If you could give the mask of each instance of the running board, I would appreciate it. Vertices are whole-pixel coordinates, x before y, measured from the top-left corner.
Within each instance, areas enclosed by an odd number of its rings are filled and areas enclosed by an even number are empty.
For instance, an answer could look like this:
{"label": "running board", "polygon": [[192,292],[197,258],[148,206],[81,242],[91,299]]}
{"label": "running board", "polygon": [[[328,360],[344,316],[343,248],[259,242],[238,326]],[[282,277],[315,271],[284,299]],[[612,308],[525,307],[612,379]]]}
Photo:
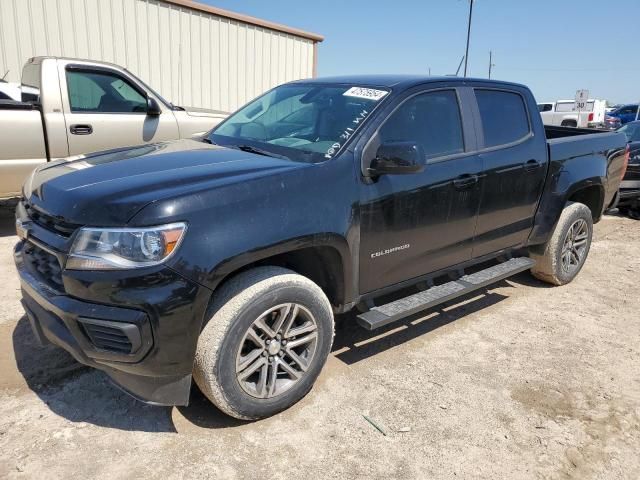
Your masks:
{"label": "running board", "polygon": [[384,305],[374,307],[370,310],[357,316],[358,323],[367,330],[373,330],[389,324],[421,311],[446,302],[497,282],[531,268],[535,262],[527,257],[518,257],[469,275],[465,275],[458,280],[449,282],[397,300]]}

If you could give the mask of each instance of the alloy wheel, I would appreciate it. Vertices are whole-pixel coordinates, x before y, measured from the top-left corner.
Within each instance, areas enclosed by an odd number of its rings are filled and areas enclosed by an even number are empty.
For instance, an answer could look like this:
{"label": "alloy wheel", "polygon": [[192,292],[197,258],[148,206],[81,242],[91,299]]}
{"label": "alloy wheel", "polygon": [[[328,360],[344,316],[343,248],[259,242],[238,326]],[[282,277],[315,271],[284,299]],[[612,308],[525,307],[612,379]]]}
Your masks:
{"label": "alloy wheel", "polygon": [[316,320],[308,309],[298,303],[287,303],[273,307],[258,317],[251,325],[241,341],[236,358],[236,378],[242,389],[251,396],[263,399],[276,397],[288,390],[301,380],[311,365],[316,351],[318,335],[318,329]]}
{"label": "alloy wheel", "polygon": [[561,262],[562,270],[567,273],[572,273],[581,267],[586,255],[589,232],[587,222],[583,219],[578,219],[569,228],[565,237],[561,254]]}

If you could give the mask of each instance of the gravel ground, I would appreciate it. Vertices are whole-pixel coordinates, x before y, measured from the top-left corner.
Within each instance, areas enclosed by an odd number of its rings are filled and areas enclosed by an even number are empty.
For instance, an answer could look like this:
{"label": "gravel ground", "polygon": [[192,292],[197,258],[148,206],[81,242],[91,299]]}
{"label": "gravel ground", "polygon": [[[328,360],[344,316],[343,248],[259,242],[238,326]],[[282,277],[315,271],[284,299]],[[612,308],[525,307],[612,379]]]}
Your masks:
{"label": "gravel ground", "polygon": [[[278,479],[292,478],[524,478],[575,479],[640,478],[640,298],[638,294],[640,222],[610,215],[597,225],[590,257],[580,276],[567,287],[551,288],[524,273],[473,296],[376,333],[354,327],[351,316],[339,319],[334,351],[316,386],[306,398],[287,412],[261,422],[245,423],[229,419],[208,404],[195,388],[189,408],[149,407],[135,401],[111,386],[103,374],[78,365],[61,349],[37,346],[19,303],[19,286],[10,253],[15,240],[9,213],[0,220],[0,343],[0,478],[255,478]],[[364,417],[370,418],[385,434],[375,429]]]}

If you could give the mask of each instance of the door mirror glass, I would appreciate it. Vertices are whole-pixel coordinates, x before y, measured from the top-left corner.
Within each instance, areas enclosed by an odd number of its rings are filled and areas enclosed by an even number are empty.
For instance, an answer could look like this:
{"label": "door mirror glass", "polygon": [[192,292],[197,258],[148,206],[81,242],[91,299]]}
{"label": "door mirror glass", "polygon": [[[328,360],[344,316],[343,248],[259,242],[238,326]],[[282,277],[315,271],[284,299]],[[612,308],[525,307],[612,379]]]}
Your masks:
{"label": "door mirror glass", "polygon": [[147,114],[153,116],[161,115],[162,111],[159,104],[158,103],[154,98],[148,96],[147,101]]}
{"label": "door mirror glass", "polygon": [[417,173],[423,171],[425,167],[425,155],[422,146],[415,142],[406,141],[404,142],[388,142],[384,143],[378,148],[376,156],[368,169],[369,176],[377,176],[385,174],[406,174]]}

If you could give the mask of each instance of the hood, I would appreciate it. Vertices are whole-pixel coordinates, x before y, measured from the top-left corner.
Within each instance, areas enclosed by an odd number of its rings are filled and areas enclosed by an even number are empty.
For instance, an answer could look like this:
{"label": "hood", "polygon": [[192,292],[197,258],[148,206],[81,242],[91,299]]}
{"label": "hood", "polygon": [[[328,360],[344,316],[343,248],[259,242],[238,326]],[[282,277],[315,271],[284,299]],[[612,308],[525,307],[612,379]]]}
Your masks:
{"label": "hood", "polygon": [[50,215],[74,224],[110,226],[124,225],[141,209],[153,201],[176,197],[233,183],[245,181],[294,169],[304,168],[307,164],[240,151],[191,140],[179,140],[170,142],[106,151],[70,161],[58,161],[44,165],[35,170],[24,186],[25,198],[29,204]]}
{"label": "hood", "polygon": [[196,117],[205,117],[219,119],[223,119],[227,117],[230,113],[225,111],[208,109],[195,107],[178,107],[186,112],[189,116]]}

